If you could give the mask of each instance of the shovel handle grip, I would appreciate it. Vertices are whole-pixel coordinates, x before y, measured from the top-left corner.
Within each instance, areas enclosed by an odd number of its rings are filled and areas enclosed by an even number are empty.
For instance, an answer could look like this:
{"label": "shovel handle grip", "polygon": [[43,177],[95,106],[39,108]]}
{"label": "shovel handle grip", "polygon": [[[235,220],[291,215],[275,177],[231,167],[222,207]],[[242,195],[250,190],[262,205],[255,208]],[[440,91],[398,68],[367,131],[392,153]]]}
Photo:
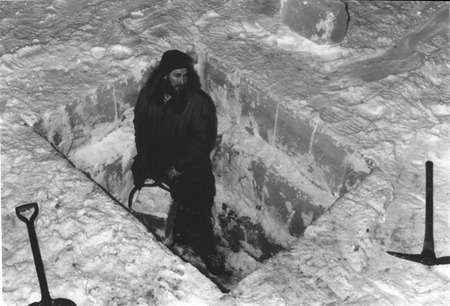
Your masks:
{"label": "shovel handle grip", "polygon": [[[39,211],[39,208],[37,203],[28,203],[30,204],[26,204],[16,207],[16,214],[18,218],[27,224],[29,223],[33,223],[37,216]],[[31,209],[34,209],[34,211],[30,218],[28,219],[21,213]]]}
{"label": "shovel handle grip", "polygon": [[129,210],[133,211],[132,208],[132,206],[134,198],[134,194],[143,187],[158,187],[162,188],[162,189],[170,192],[170,187],[166,184],[162,182],[158,181],[154,181],[156,182],[144,184],[143,186],[139,187],[135,186],[130,192],[128,199],[128,206]]}

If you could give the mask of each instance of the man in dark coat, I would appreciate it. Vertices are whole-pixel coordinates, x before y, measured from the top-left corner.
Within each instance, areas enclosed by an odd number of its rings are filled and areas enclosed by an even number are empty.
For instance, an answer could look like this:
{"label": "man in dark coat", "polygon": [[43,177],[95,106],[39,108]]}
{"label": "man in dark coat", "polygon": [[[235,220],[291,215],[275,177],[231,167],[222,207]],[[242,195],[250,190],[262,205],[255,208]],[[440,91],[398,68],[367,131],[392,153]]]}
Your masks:
{"label": "man in dark coat", "polygon": [[215,182],[210,157],[217,135],[217,122],[216,109],[212,100],[200,87],[200,83],[189,56],[179,50],[171,50],[164,53],[159,66],[152,74],[144,87],[140,92],[134,111],[135,138],[137,151],[132,167],[135,186],[142,187],[147,178],[167,184],[170,188],[172,199],[176,204],[177,210],[174,227],[175,239],[188,244],[199,254],[210,271],[217,274],[222,272],[224,268],[223,260],[216,247],[211,215],[211,211],[215,194]]}

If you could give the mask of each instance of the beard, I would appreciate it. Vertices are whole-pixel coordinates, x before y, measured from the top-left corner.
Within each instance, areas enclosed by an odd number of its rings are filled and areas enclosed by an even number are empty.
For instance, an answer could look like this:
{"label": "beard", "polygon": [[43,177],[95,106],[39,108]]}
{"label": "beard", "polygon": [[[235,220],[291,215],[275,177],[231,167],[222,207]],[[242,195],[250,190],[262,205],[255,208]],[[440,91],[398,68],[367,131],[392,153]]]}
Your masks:
{"label": "beard", "polygon": [[183,98],[184,95],[186,91],[186,85],[179,85],[174,87],[170,82],[169,78],[168,78],[164,80],[164,91],[168,94],[173,98],[177,100]]}

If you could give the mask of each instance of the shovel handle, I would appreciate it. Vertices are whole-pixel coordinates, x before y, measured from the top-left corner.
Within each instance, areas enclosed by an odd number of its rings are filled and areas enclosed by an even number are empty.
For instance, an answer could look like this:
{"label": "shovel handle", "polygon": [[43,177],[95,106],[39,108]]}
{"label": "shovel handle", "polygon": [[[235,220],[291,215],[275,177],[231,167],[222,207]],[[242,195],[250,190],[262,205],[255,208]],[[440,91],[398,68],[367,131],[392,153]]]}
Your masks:
{"label": "shovel handle", "polygon": [[[19,219],[27,224],[29,223],[33,223],[37,216],[39,211],[39,208],[37,203],[28,203],[30,204],[26,204],[16,207],[16,214]],[[34,211],[30,218],[28,219],[21,213],[31,209],[34,209]]]}
{"label": "shovel handle", "polygon": [[433,168],[433,161],[426,161],[426,192],[425,215],[425,236],[424,241],[423,252],[432,252],[434,255],[434,248],[433,225]]}

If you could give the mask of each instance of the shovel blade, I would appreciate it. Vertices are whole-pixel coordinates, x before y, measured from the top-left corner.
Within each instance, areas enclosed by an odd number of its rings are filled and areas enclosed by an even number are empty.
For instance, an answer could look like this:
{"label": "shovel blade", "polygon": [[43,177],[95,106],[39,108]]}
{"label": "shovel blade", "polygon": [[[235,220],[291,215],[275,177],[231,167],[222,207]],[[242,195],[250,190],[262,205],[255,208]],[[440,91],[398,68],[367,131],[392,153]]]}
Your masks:
{"label": "shovel blade", "polygon": [[57,298],[55,299],[51,299],[51,303],[50,303],[43,301],[33,303],[28,306],[77,306],[74,302],[68,299],[62,298]]}

